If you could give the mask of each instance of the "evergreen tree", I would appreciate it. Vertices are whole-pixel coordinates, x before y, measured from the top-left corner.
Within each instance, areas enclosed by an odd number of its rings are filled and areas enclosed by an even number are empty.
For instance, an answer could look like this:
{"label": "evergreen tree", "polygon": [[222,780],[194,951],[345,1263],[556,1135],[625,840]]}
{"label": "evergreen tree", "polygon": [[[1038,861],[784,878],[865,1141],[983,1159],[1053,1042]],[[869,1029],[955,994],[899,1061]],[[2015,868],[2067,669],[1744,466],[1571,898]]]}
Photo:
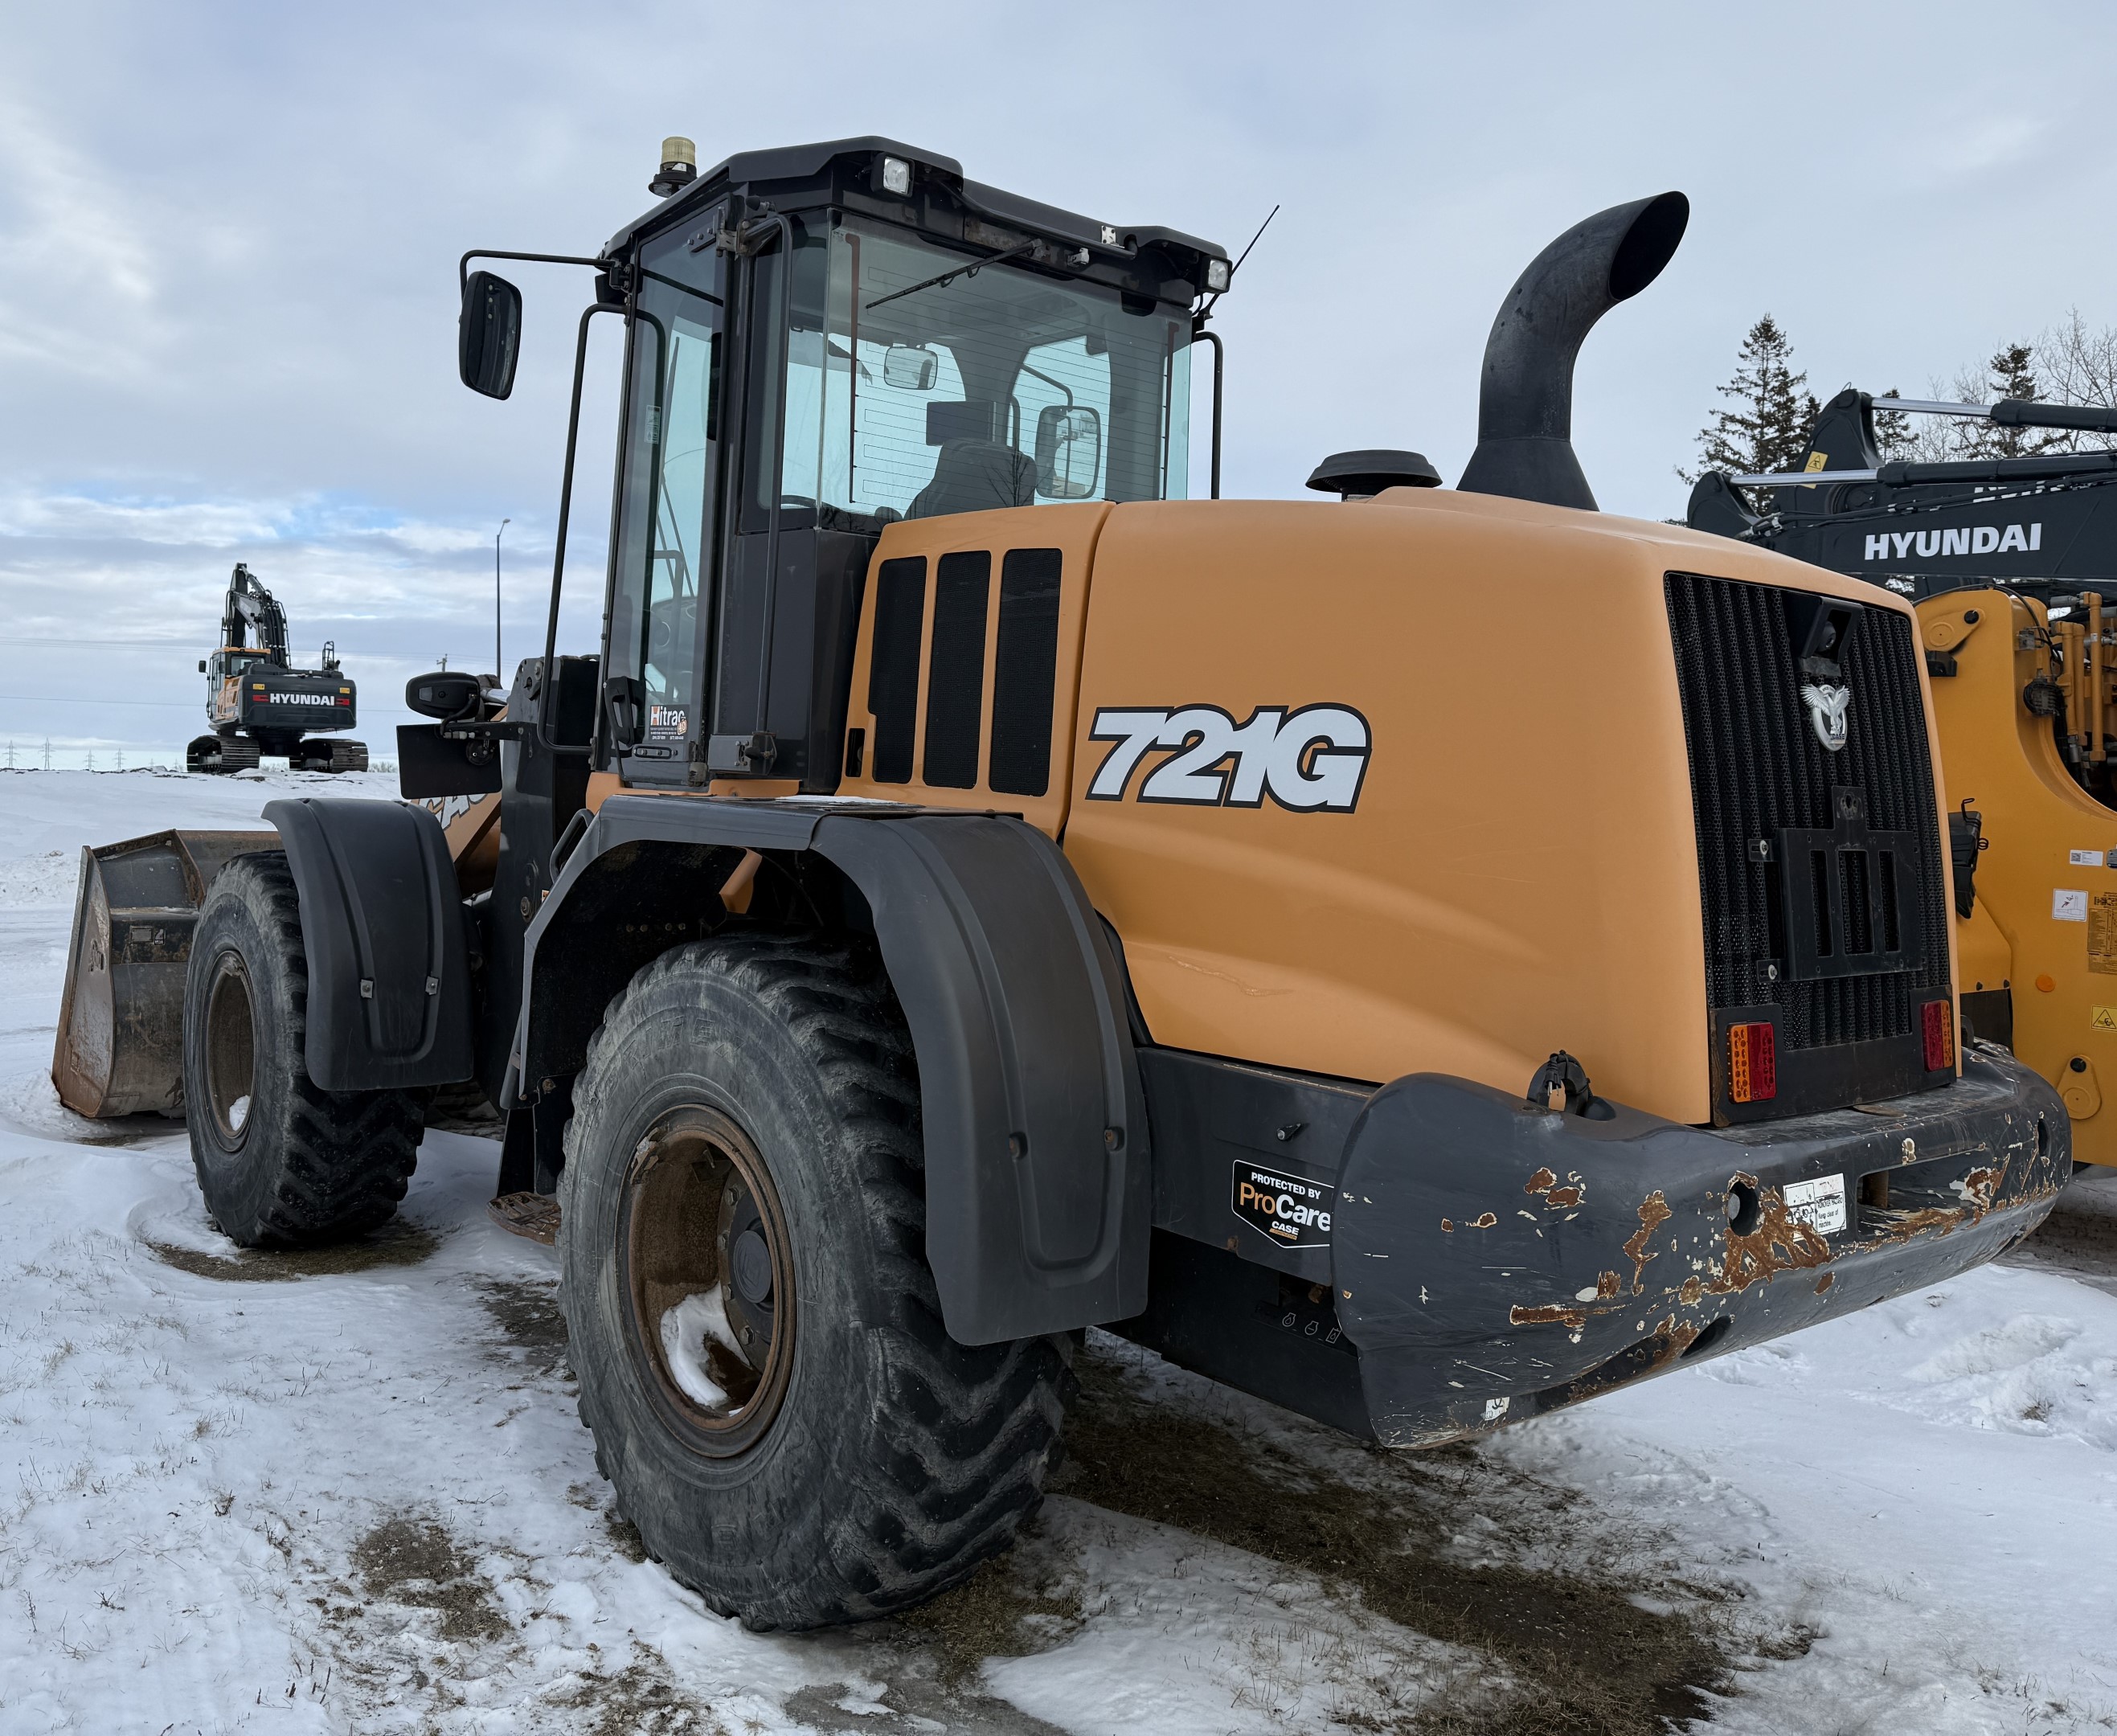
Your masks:
{"label": "evergreen tree", "polygon": [[[2009,399],[2037,401],[2045,396],[2036,372],[2032,345],[2019,341],[1999,348],[1986,363],[1986,402]],[[2064,431],[2004,427],[1987,422],[1973,425],[1967,444],[1972,456],[1994,458],[2013,458],[2033,455],[2060,446],[2064,439]]]}
{"label": "evergreen tree", "polygon": [[1806,374],[1792,367],[1791,340],[1768,312],[1749,329],[1739,351],[1736,372],[1729,382],[1716,389],[1734,404],[1720,410],[1697,436],[1702,460],[1700,473],[1678,473],[1689,482],[1705,469],[1734,474],[1800,470],[1807,459],[1807,436],[1820,410],[1817,399],[1806,391]]}

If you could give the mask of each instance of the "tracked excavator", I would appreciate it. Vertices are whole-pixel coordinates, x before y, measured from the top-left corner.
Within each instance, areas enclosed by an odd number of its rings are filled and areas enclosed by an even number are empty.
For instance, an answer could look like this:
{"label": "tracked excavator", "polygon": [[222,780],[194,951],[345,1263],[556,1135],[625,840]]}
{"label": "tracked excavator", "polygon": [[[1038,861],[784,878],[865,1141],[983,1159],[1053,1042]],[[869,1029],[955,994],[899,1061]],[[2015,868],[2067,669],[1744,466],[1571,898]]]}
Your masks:
{"label": "tracked excavator", "polygon": [[[407,802],[274,801],[252,834],[172,834],[89,852],[56,1076],[84,1113],[181,1101],[206,1208],[238,1243],[284,1246],[370,1230],[404,1195],[430,1092],[474,1080],[506,1117],[495,1194],[549,1204],[582,1413],[617,1502],[674,1576],[756,1628],[802,1628],[879,1615],[934,1594],[1008,1543],[1054,1462],[1082,1330],[1102,1327],[1232,1385],[1394,1448],[1455,1443],[1935,1283],[1989,1258],[2039,1223],[2069,1166],[2069,1124],[2055,1092],[2002,1050],[1957,1041],[1942,789],[1912,606],[1887,592],[1720,538],[1600,515],[1569,441],[1573,357],[1594,321],[1660,273],[1688,216],[1677,193],[1623,204],[1567,229],[1521,275],[1491,333],[1477,453],[1453,490],[1415,453],[1340,454],[1314,479],[1335,501],[1188,500],[1192,357],[1234,273],[1225,251],[1174,230],[1063,210],[973,180],[947,157],[870,137],[737,155],[700,176],[686,141],[665,145],[657,205],[573,265],[594,284],[574,335],[575,406],[597,321],[626,337],[615,516],[598,647],[561,650],[562,528],[545,642],[496,707],[465,676],[418,677],[399,746]],[[464,260],[461,378],[504,399],[523,336],[520,292]],[[1492,659],[1494,609],[1539,624]]]}
{"label": "tracked excavator", "polygon": [[1877,446],[1874,418],[1878,410],[2117,439],[2117,410],[2009,399],[1984,404],[1879,398],[1848,388],[1826,405],[1810,436],[1806,468],[1797,473],[1701,478],[1690,499],[1689,524],[1886,586],[1914,601],[1951,789],[1956,926],[1964,1029],[2010,1046],[2059,1089],[2073,1121],[2076,1160],[2117,1166],[2117,1105],[2105,1111],[2100,1073],[2109,1067],[2117,1091],[2117,451],[2065,451],[1934,463],[1887,461]]}
{"label": "tracked excavator", "polygon": [[257,767],[263,755],[284,757],[295,769],[338,773],[368,769],[367,748],[358,741],[320,739],[327,733],[353,728],[357,723],[357,692],[329,643],[324,646],[319,670],[293,667],[284,609],[242,562],[236,564],[225,594],[220,648],[197,666],[207,680],[206,710],[213,732],[195,738],[187,747],[187,769],[196,773],[231,773]]}

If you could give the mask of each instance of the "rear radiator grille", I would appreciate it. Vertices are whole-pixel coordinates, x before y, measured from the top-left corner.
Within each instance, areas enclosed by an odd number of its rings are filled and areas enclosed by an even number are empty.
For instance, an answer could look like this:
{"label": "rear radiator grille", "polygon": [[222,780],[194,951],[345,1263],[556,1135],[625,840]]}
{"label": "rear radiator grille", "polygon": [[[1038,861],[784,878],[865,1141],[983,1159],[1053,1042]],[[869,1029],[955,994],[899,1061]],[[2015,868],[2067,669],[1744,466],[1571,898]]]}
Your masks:
{"label": "rear radiator grille", "polygon": [[[1894,612],[1869,608],[1855,616],[1840,657],[1852,696],[1847,746],[1832,754],[1811,728],[1788,616],[1788,591],[1690,575],[1668,574],[1665,582],[1692,779],[1700,867],[1709,1005],[1714,1009],[1777,1006],[1783,1047],[1796,1050],[1905,1037],[1915,1030],[1916,1004],[1948,992],[1948,913],[1933,782],[1912,623]],[[1864,854],[1802,852],[1803,861],[1760,861],[1754,847],[1791,829],[1829,831],[1846,789],[1864,794],[1866,824],[1875,833],[1896,833],[1911,856],[1898,880],[1893,847]],[[1789,942],[1777,877],[1781,872],[1815,877],[1796,907],[1812,912],[1836,973],[1788,981]],[[1878,949],[1895,944],[1912,963],[1909,969],[1885,965]],[[1829,932],[1833,902],[1843,920]],[[1871,954],[1878,968],[1858,968]]]}

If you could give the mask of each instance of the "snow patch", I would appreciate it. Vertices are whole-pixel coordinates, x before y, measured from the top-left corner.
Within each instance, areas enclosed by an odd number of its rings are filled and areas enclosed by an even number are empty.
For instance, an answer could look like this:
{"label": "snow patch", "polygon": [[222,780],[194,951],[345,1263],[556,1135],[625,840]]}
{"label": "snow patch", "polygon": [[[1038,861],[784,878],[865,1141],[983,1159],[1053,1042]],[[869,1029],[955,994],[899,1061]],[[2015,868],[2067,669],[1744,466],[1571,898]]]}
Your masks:
{"label": "snow patch", "polygon": [[659,1325],[664,1356],[672,1377],[685,1395],[708,1407],[722,1407],[729,1402],[730,1394],[713,1378],[708,1364],[708,1345],[717,1344],[740,1359],[744,1355],[726,1317],[723,1298],[717,1289],[690,1295],[663,1313]]}

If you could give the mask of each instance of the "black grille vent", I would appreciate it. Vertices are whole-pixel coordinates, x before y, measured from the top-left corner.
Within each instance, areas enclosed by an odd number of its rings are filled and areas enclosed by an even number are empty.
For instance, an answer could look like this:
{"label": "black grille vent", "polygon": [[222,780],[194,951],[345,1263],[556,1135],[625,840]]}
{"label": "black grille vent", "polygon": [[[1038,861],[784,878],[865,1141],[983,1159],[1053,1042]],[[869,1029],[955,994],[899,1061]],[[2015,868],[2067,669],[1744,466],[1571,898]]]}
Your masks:
{"label": "black grille vent", "polygon": [[1041,797],[1049,789],[1063,556],[1058,549],[1016,549],[1003,556],[995,661],[993,730],[988,782],[993,791]]}
{"label": "black grille vent", "polygon": [[[1917,1004],[1948,992],[1948,908],[1933,782],[1912,623],[1894,612],[1868,607],[1854,615],[1839,656],[1852,695],[1847,745],[1833,754],[1818,739],[1803,698],[1788,606],[1801,593],[1690,575],[1669,574],[1665,580],[1692,779],[1704,916],[1708,1000],[1711,1009],[1778,1007],[1782,1045],[1796,1050],[1907,1037]],[[1792,981],[1778,872],[1811,872],[1815,864],[1762,861],[1755,847],[1791,828],[1829,831],[1842,815],[1847,789],[1864,796],[1866,825],[1907,838],[1913,857],[1902,879],[1910,907],[1898,908],[1893,889],[1880,889],[1882,942],[1896,940],[1911,967],[1851,971]],[[1861,929],[1835,938],[1840,953],[1874,946],[1878,937]],[[1883,872],[1879,856],[1846,857],[1848,873]],[[1841,908],[1866,909],[1865,881],[1841,895]]]}
{"label": "black grille vent", "polygon": [[977,783],[991,566],[989,552],[949,552],[939,558],[929,677],[923,778],[927,785],[969,789]]}
{"label": "black grille vent", "polygon": [[924,623],[926,563],[924,557],[907,557],[883,561],[879,572],[869,676],[869,708],[875,719],[872,776],[877,782],[909,783],[913,770],[921,643]]}

